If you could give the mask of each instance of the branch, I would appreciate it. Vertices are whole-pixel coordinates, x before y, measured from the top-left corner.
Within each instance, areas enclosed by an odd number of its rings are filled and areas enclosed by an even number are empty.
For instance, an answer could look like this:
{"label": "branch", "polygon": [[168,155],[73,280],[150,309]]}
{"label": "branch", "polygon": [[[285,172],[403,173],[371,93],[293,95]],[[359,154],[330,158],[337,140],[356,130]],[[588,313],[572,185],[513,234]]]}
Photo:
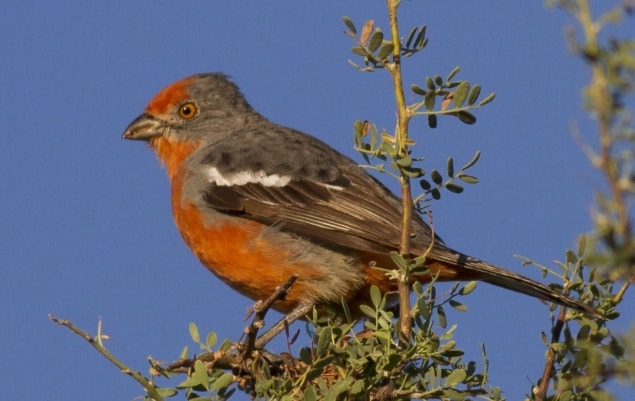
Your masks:
{"label": "branch", "polygon": [[163,401],[163,397],[158,393],[157,388],[150,380],[146,378],[140,373],[131,369],[108,351],[101,342],[101,338],[96,339],[94,338],[86,332],[72,324],[68,319],[59,319],[51,314],[48,315],[50,320],[57,324],[68,328],[71,332],[80,336],[85,340],[103,356],[109,361],[121,370],[121,372],[131,377],[144,387],[150,397],[156,401]]}
{"label": "branch", "polygon": [[[554,370],[554,365],[557,354],[557,351],[552,347],[549,348],[542,377],[540,381],[540,384],[535,394],[535,401],[545,401],[551,377]],[[566,307],[560,306],[558,317],[556,324],[552,330],[552,335],[551,344],[558,343],[566,320]]]}
{"label": "branch", "polygon": [[[393,45],[392,63],[386,63],[385,67],[392,76],[398,115],[397,128],[395,133],[398,155],[404,157],[408,154],[407,142],[408,136],[408,125],[410,117],[405,101],[401,69],[401,46],[397,18],[397,11],[400,0],[387,0],[390,26]],[[404,257],[408,257],[410,253],[410,236],[413,204],[409,177],[401,173],[400,177],[402,208],[402,217],[400,246],[399,253]],[[409,274],[407,267],[398,281],[399,311],[399,337],[401,344],[409,343],[411,332],[411,321],[409,300],[410,292]]]}

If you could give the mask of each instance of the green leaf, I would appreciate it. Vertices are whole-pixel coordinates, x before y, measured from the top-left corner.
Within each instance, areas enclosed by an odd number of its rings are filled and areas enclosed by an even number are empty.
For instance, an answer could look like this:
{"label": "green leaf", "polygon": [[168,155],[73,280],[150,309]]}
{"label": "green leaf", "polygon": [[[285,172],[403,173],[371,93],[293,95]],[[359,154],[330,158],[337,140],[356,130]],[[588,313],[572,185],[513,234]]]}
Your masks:
{"label": "green leaf", "polygon": [[379,50],[377,54],[377,56],[380,60],[384,60],[393,52],[394,48],[394,44],[392,43],[384,43]]}
{"label": "green leaf", "polygon": [[437,317],[439,321],[439,324],[441,328],[446,328],[447,326],[447,320],[445,312],[442,306],[440,304],[437,308]]}
{"label": "green leaf", "polygon": [[458,117],[460,121],[468,125],[473,125],[476,121],[476,117],[472,114],[466,111],[462,110],[457,113],[457,117]]}
{"label": "green leaf", "polygon": [[471,184],[475,184],[479,182],[479,179],[476,177],[469,175],[463,174],[459,174],[458,177],[460,180],[466,183]]}
{"label": "green leaf", "polygon": [[588,325],[583,325],[578,332],[577,337],[576,337],[578,341],[581,341],[588,340],[591,331],[591,327]]}
{"label": "green leaf", "polygon": [[468,97],[468,105],[472,106],[476,101],[480,95],[481,89],[480,85],[474,85],[471,90]]}
{"label": "green leaf", "polygon": [[439,188],[435,188],[430,191],[430,195],[431,195],[433,199],[438,200],[440,199],[441,195],[440,191],[437,189]]}
{"label": "green leaf", "polygon": [[217,334],[214,332],[209,332],[206,338],[206,345],[211,348],[212,347],[217,343],[218,337],[217,339]]}
{"label": "green leaf", "polygon": [[455,193],[462,193],[464,190],[465,189],[461,186],[457,184],[450,182],[445,185],[446,189],[450,192]]}
{"label": "green leaf", "polygon": [[457,301],[450,299],[448,302],[453,308],[459,311],[464,312],[468,310],[467,306]]}
{"label": "green leaf", "polygon": [[316,350],[316,356],[323,356],[328,349],[330,343],[331,337],[331,329],[327,327],[323,327],[318,334],[318,338]]}
{"label": "green leaf", "polygon": [[233,342],[228,339],[224,339],[220,346],[218,347],[218,351],[223,352],[229,351],[233,346],[234,345]]}
{"label": "green leaf", "polygon": [[459,290],[459,294],[464,296],[469,294],[475,290],[478,284],[478,282],[476,281],[471,281],[469,282]]}
{"label": "green leaf", "polygon": [[437,126],[438,120],[437,122],[437,117],[435,114],[432,114],[428,115],[428,124],[430,128],[436,128]]}
{"label": "green leaf", "polygon": [[480,101],[479,106],[479,107],[482,106],[487,105],[485,104],[489,103],[494,100],[495,96],[495,93],[490,93],[487,97]]}
{"label": "green leaf", "polygon": [[409,33],[406,41],[405,48],[410,48],[410,46],[418,30],[418,27],[414,27]]}
{"label": "green leaf", "polygon": [[344,23],[351,33],[356,34],[357,32],[356,28],[352,20],[347,16],[343,16],[342,19]]}
{"label": "green leaf", "polygon": [[442,175],[438,172],[439,171],[435,169],[431,171],[430,176],[433,182],[438,185],[441,185],[443,181]]}
{"label": "green leaf", "polygon": [[377,286],[373,285],[370,289],[370,293],[371,301],[373,306],[377,307],[381,304],[382,298],[381,292]]}
{"label": "green leaf", "polygon": [[427,110],[431,110],[434,109],[436,97],[436,95],[434,91],[428,91],[424,97],[424,104]]}
{"label": "green leaf", "polygon": [[421,179],[419,182],[420,185],[423,190],[427,191],[431,189],[432,187],[432,186],[429,181],[428,181],[425,179]]}
{"label": "green leaf", "polygon": [[376,30],[371,36],[369,43],[368,48],[371,52],[375,52],[379,47],[382,44],[384,36],[382,32],[380,30]]}
{"label": "green leaf", "polygon": [[[457,385],[461,383],[467,378],[467,374],[464,369],[457,369],[453,371],[446,377],[445,381],[445,385],[448,386],[452,387]],[[462,400],[463,396],[461,396]]]}
{"label": "green leaf", "polygon": [[[365,381],[360,379],[356,381],[352,384],[350,388],[350,392],[352,395],[361,394],[365,387]],[[306,397],[305,400],[306,401]]]}
{"label": "green leaf", "polygon": [[421,96],[425,96],[427,92],[422,88],[419,86],[415,84],[412,84],[410,87],[413,93],[414,93]]}
{"label": "green leaf", "polygon": [[453,159],[454,158],[450,157],[447,159],[446,166],[447,173],[449,177],[453,177],[454,175],[454,166]]}
{"label": "green leaf", "polygon": [[351,50],[352,53],[361,56],[366,57],[368,53],[367,50],[364,49],[358,46],[354,47]]}
{"label": "green leaf", "polygon": [[189,332],[191,337],[194,342],[198,343],[202,342],[200,340],[200,337],[198,329],[195,323],[191,322],[189,325]]}
{"label": "green leaf", "polygon": [[574,264],[577,263],[577,258],[576,254],[572,251],[571,250],[567,250],[566,253],[566,262],[570,264]]}
{"label": "green leaf", "polygon": [[435,84],[440,87],[441,86],[443,86],[443,80],[441,76],[439,75],[435,75],[434,80]]}
{"label": "green leaf", "polygon": [[215,380],[212,384],[212,390],[219,390],[225,388],[231,384],[233,380],[234,377],[232,373],[224,373]]}
{"label": "green leaf", "polygon": [[169,398],[175,396],[177,393],[176,389],[172,388],[155,388],[155,389],[159,395],[163,396],[161,397]]}
{"label": "green leaf", "polygon": [[391,259],[399,269],[405,270],[408,266],[408,261],[401,255],[397,252],[393,251],[390,254]]}
{"label": "green leaf", "polygon": [[418,178],[424,175],[424,170],[420,168],[413,167],[409,166],[411,167],[402,167],[400,171],[406,176],[410,178]]}
{"label": "green leaf", "polygon": [[305,401],[316,401],[317,399],[317,394],[315,388],[311,386],[309,386],[305,389],[304,393],[303,398]]}
{"label": "green leaf", "polygon": [[196,360],[194,366],[194,370],[192,374],[192,378],[194,382],[205,387],[207,389],[209,386],[209,379],[204,363],[200,360]]}
{"label": "green leaf", "polygon": [[435,85],[432,77],[428,76],[425,81],[426,85],[429,88],[427,89],[433,90],[435,89]]}
{"label": "green leaf", "polygon": [[422,25],[415,41],[414,46],[417,49],[422,49],[426,46],[427,42],[427,39],[425,38],[427,27],[426,25]]}
{"label": "green leaf", "polygon": [[466,170],[473,166],[479,159],[481,154],[481,152],[480,151],[476,151],[473,157],[468,163],[463,166],[461,170]]}
{"label": "green leaf", "polygon": [[412,165],[412,158],[409,156],[408,155],[398,158],[396,158],[395,161],[400,167],[408,167]]}
{"label": "green leaf", "polygon": [[373,318],[376,316],[376,311],[372,308],[366,305],[362,304],[358,306],[360,307],[359,308],[362,313],[367,316]]}
{"label": "green leaf", "polygon": [[578,241],[577,252],[578,257],[581,258],[584,256],[586,247],[586,235],[581,235]]}
{"label": "green leaf", "polygon": [[456,109],[462,106],[469,93],[470,86],[469,82],[465,81],[462,81],[457,87],[454,93],[453,99],[453,103]]}
{"label": "green leaf", "polygon": [[446,78],[446,82],[447,82],[451,81],[458,72],[460,72],[460,66],[456,66],[448,75]]}

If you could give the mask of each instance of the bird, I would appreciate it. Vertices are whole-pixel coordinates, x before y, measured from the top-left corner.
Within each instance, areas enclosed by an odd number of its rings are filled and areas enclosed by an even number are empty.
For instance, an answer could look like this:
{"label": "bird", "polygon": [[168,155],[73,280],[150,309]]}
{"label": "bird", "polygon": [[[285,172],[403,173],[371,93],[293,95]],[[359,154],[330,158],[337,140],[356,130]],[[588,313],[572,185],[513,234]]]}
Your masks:
{"label": "bird", "polygon": [[[369,303],[370,286],[376,286],[384,294],[393,294],[398,282],[387,278],[384,269],[396,269],[390,253],[400,250],[402,203],[389,189],[354,161],[314,136],[271,122],[252,108],[236,84],[224,73],[204,73],[190,76],[168,85],[152,98],[143,112],[128,125],[123,134],[125,139],[146,141],[165,167],[171,186],[171,205],[175,222],[185,243],[207,269],[236,291],[254,300],[266,299],[292,276],[297,278],[286,297],[272,305],[279,312],[301,318],[313,307],[347,304],[353,317],[361,316],[359,305]],[[414,256],[426,255],[424,272],[412,277],[412,281],[429,282],[434,277],[440,281],[479,281],[576,309],[597,318],[603,316],[591,306],[561,293],[541,283],[450,248],[431,228],[418,213],[414,213],[411,222],[410,253]]]}

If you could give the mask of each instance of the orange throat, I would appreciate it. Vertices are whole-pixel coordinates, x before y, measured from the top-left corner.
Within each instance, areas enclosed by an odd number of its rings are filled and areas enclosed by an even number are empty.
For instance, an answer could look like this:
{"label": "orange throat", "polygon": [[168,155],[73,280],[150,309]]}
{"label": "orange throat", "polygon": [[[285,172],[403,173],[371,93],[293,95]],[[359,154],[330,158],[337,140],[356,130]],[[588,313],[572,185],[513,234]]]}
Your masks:
{"label": "orange throat", "polygon": [[184,161],[192,152],[198,148],[199,144],[198,142],[176,142],[167,140],[164,136],[150,138],[149,146],[154,150],[162,164],[165,165],[170,180],[173,181]]}

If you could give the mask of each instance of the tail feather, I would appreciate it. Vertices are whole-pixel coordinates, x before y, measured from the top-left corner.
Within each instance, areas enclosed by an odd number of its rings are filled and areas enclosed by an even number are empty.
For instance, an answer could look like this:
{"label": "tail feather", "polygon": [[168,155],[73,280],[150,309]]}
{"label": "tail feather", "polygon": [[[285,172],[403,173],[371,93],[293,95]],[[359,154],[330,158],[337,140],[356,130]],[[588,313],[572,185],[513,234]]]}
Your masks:
{"label": "tail feather", "polygon": [[451,266],[458,266],[474,273],[478,280],[486,282],[496,286],[544,300],[552,302],[581,311],[596,318],[606,319],[601,313],[591,306],[554,290],[547,286],[536,281],[515,273],[461,253],[448,248],[442,249],[435,247],[430,257],[439,262],[446,263]]}

